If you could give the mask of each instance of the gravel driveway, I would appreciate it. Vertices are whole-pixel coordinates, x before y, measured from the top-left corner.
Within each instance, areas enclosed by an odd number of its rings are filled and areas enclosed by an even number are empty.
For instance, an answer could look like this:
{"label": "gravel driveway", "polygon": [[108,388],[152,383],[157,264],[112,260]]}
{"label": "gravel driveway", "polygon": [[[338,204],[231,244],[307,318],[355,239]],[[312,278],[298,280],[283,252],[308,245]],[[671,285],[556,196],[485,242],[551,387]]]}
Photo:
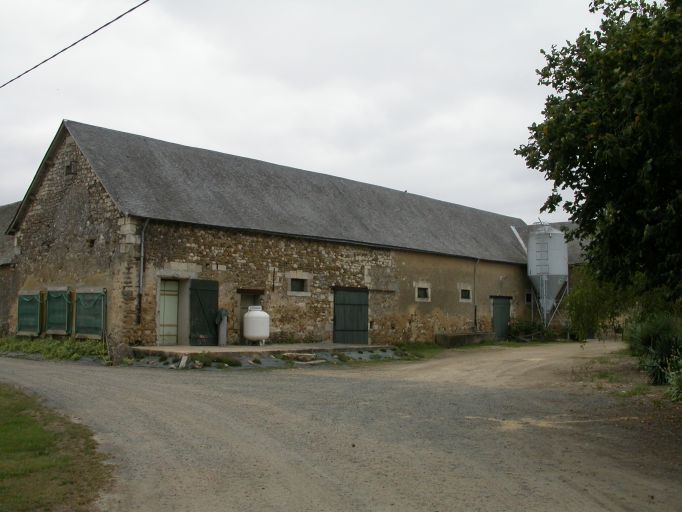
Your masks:
{"label": "gravel driveway", "polygon": [[142,511],[500,511],[681,510],[682,492],[680,430],[651,423],[647,406],[634,399],[624,399],[586,390],[566,380],[570,369],[583,359],[621,348],[620,344],[593,342],[583,349],[577,344],[558,344],[510,349],[494,348],[447,352],[443,357],[419,363],[397,363],[346,368],[310,368],[289,370],[205,372],[93,366],[0,358],[0,380],[22,386],[46,399],[47,404],[89,425],[117,468],[114,489],[99,502],[102,510]]}

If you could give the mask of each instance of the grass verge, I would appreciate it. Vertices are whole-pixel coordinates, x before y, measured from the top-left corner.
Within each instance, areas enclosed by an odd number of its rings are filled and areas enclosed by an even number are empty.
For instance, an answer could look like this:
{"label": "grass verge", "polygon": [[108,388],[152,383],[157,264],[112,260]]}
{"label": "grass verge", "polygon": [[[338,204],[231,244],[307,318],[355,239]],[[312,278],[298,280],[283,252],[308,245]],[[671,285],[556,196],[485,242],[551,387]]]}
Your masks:
{"label": "grass verge", "polygon": [[395,345],[398,350],[398,355],[400,355],[402,359],[421,359],[434,357],[442,353],[447,348],[431,343],[406,343]]}
{"label": "grass verge", "polygon": [[73,360],[78,360],[84,357],[96,357],[103,360],[108,360],[108,355],[107,350],[103,341],[98,340],[50,339],[46,338],[36,339],[4,338],[0,338],[0,353],[19,353],[40,355],[46,359]]}
{"label": "grass verge", "polygon": [[524,342],[517,341],[513,340],[507,340],[487,339],[489,340],[484,340],[478,343],[474,343],[458,346],[452,348],[459,349],[466,349],[464,350],[474,349],[482,347],[498,346],[503,347],[511,347],[509,348],[540,345],[548,342],[539,340]]}
{"label": "grass verge", "polygon": [[630,356],[626,350],[622,350],[591,359],[571,370],[571,379],[583,384],[594,386],[597,390],[609,392],[611,395],[627,398],[649,395],[660,399],[661,391],[648,384],[646,374],[639,369],[636,358]]}
{"label": "grass verge", "polygon": [[103,463],[104,457],[96,451],[96,444],[91,433],[86,427],[76,424],[44,407],[36,399],[9,386],[0,384],[0,512],[46,510],[79,512],[89,510],[99,492],[109,480],[111,469]]}

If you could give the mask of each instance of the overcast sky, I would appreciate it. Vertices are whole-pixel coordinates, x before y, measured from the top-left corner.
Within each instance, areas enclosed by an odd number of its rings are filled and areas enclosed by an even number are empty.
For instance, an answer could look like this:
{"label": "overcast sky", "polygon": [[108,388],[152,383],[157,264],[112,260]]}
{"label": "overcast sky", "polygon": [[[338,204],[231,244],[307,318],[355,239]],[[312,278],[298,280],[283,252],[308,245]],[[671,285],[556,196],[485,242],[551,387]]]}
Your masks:
{"label": "overcast sky", "polygon": [[[353,179],[535,221],[551,187],[538,172],[528,170],[512,150],[528,139],[527,125],[538,120],[548,91],[538,86],[535,72],[543,63],[539,50],[574,39],[583,28],[597,26],[599,19],[588,12],[588,0],[388,1],[323,0],[223,2],[205,0],[154,0],[26,76],[0,90],[1,136],[0,205],[21,199],[63,118]],[[6,81],[136,4],[140,0],[0,0],[0,84]],[[543,220],[564,220],[567,214],[542,215]]]}

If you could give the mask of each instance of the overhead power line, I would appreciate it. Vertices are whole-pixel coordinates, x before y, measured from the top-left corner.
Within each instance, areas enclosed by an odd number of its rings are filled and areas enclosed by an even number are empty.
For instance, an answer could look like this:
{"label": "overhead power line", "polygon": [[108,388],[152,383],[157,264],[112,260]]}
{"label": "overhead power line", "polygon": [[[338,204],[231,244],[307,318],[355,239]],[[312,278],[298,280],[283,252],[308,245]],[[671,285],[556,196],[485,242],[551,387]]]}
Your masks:
{"label": "overhead power line", "polygon": [[32,67],[8,81],[0,85],[0,89],[15,81],[66,51],[93,35],[99,31],[115,22],[150,1],[151,0],[145,0],[131,8],[108,22],[59,51]]}

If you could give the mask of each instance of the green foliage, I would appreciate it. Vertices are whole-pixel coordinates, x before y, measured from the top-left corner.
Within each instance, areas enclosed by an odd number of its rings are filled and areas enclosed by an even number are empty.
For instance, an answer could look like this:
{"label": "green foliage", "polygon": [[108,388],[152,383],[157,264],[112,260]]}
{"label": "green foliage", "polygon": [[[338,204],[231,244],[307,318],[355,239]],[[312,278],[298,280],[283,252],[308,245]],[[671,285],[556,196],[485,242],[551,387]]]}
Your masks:
{"label": "green foliage", "polygon": [[645,384],[636,384],[628,389],[622,390],[615,393],[617,396],[626,397],[633,397],[638,396],[645,395],[649,392],[649,387]]}
{"label": "green foliage", "polygon": [[210,367],[213,362],[217,360],[213,355],[206,353],[202,353],[200,354],[196,354],[192,355],[190,359],[197,362],[201,363],[205,367]]}
{"label": "green foliage", "polygon": [[63,510],[67,505],[69,510],[82,511],[91,509],[91,503],[108,478],[110,470],[102,464],[103,457],[97,453],[95,443],[90,432],[83,426],[72,423],[63,417],[52,413],[41,406],[37,400],[7,386],[0,385],[0,511]]}
{"label": "green foliage", "polygon": [[95,357],[104,360],[108,359],[107,349],[104,342],[99,340],[49,339],[34,339],[2,338],[0,341],[0,352],[8,353],[12,352],[28,354],[38,354],[47,359],[74,360],[78,360],[83,357]]}
{"label": "green foliage", "polygon": [[351,361],[351,358],[346,354],[341,352],[335,354],[339,361],[343,362],[347,362]]}
{"label": "green foliage", "polygon": [[419,359],[435,357],[444,351],[444,347],[431,343],[405,343],[401,344],[397,344],[396,346],[401,354],[397,354],[403,358],[412,359]]}
{"label": "green foliage", "polygon": [[618,318],[621,313],[627,309],[630,302],[628,295],[623,291],[616,288],[612,283],[600,282],[589,266],[575,269],[570,293],[567,298],[567,307],[570,320],[571,330],[576,333],[578,339],[583,340],[597,335],[599,331],[609,328],[616,330],[620,329]]}
{"label": "green foliage", "polygon": [[548,342],[557,340],[557,332],[545,326],[541,323],[524,320],[515,320],[511,323],[510,330],[510,334],[512,338],[519,339],[523,341],[544,341]]}
{"label": "green foliage", "polygon": [[669,394],[671,399],[675,401],[682,401],[682,357],[678,357],[673,367],[677,369],[672,369],[667,372],[667,380],[671,387]]}
{"label": "green foliage", "polygon": [[656,385],[665,384],[670,373],[680,370],[680,357],[682,353],[682,318],[668,313],[658,313],[644,319],[633,321],[625,332],[625,339],[628,343],[632,354],[639,357],[641,367],[648,373],[651,383]]}
{"label": "green foliage", "polygon": [[225,354],[215,354],[212,359],[218,362],[221,362],[231,367],[241,367],[243,363],[239,359],[229,355]]}
{"label": "green foliage", "polygon": [[[682,263],[682,237],[675,235],[682,232],[682,103],[680,99],[682,79],[682,4],[677,0],[654,3],[643,0],[594,0],[589,10],[602,13],[600,30],[581,32],[575,40],[560,48],[554,46],[544,53],[546,65],[538,71],[540,84],[554,89],[546,99],[542,122],[531,124],[529,141],[514,152],[524,158],[529,168],[539,171],[553,184],[553,190],[542,209],[551,212],[562,206],[578,226],[575,235],[583,241],[587,258],[601,279],[625,288],[641,276],[645,288],[663,288],[671,299],[682,299],[682,280],[678,278]],[[565,189],[573,192],[572,198],[563,202],[561,194]]]}

